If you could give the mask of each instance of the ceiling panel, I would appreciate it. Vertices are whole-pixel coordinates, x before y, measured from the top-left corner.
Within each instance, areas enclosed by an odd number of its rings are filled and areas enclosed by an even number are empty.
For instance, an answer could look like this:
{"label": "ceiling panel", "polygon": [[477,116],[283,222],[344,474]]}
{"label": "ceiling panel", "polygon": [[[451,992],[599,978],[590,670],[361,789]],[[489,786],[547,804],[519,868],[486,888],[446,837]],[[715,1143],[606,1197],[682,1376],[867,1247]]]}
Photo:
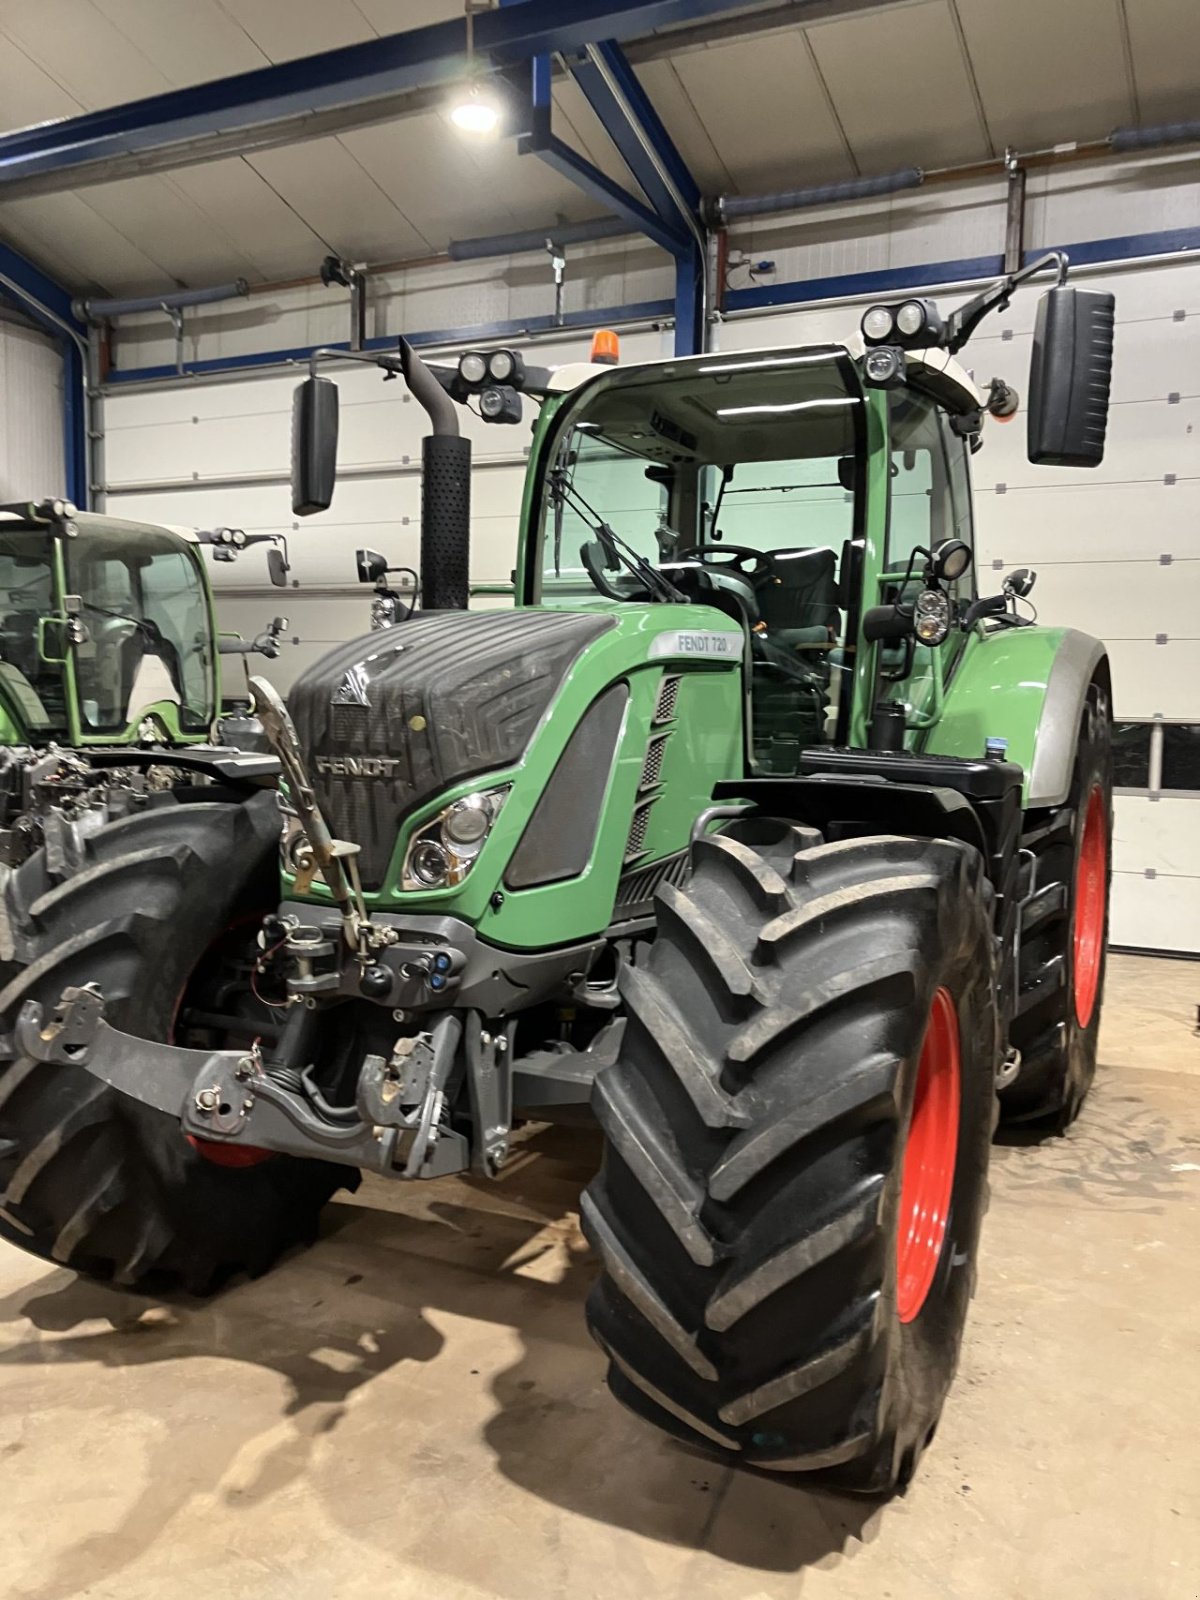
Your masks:
{"label": "ceiling panel", "polygon": [[914,162],[929,166],[971,161],[992,154],[978,112],[964,55],[945,0],[925,0],[921,3],[809,26],[808,33],[821,71],[860,168],[868,174]]}
{"label": "ceiling panel", "polygon": [[[355,260],[381,260],[425,253],[430,245],[339,139],[323,138],[284,148],[259,152],[248,159],[251,165],[300,216],[334,253]],[[414,160],[414,146],[407,145],[407,160]]]}
{"label": "ceiling panel", "polygon": [[81,202],[116,228],[122,236],[142,246],[174,283],[198,287],[231,276],[258,275],[252,263],[241,251],[233,239],[175,185],[170,176],[143,176],[94,187],[80,193]]}
{"label": "ceiling panel", "polygon": [[70,117],[83,109],[82,105],[45,71],[9,39],[0,39],[0,121],[5,129],[20,128],[53,118]]}
{"label": "ceiling panel", "polygon": [[[0,31],[9,38],[84,108],[92,109],[169,91],[173,84],[140,47],[89,0],[39,0],[33,4],[15,0],[0,0]],[[158,26],[169,26],[168,5]]]}
{"label": "ceiling panel", "polygon": [[217,0],[92,0],[98,11],[123,33],[174,86],[183,86],[249,71],[267,64],[270,58]]}
{"label": "ceiling panel", "polygon": [[58,271],[59,280],[74,289],[94,289],[106,294],[121,294],[163,284],[167,277],[163,264],[125,237],[79,195],[68,193],[7,202],[0,210],[0,229],[15,248],[45,263],[52,272],[59,261],[72,263],[71,271]]}
{"label": "ceiling panel", "polygon": [[287,277],[313,270],[327,251],[322,241],[250,165],[238,157],[178,170],[170,176],[174,185],[220,226],[222,231],[264,279]]}
{"label": "ceiling panel", "polygon": [[710,194],[724,192],[734,187],[734,180],[713,139],[706,119],[683,85],[675,63],[669,59],[644,62],[636,70],[638,77],[700,187]]}
{"label": "ceiling panel", "polygon": [[354,0],[222,0],[225,9],[256,45],[273,61],[289,60],[377,37],[377,32]]}
{"label": "ceiling panel", "polygon": [[692,50],[673,59],[682,88],[702,113],[706,129],[736,187],[744,191],[788,187],[804,182],[847,176],[853,171],[846,146],[799,29]]}
{"label": "ceiling panel", "polygon": [[396,33],[439,22],[464,17],[464,0],[356,0],[358,8],[371,25],[382,35]]}
{"label": "ceiling panel", "polygon": [[[558,176],[532,155],[520,156],[514,139],[466,142],[441,114],[433,114],[343,134],[342,141],[405,215],[418,219],[427,249],[443,251],[450,240],[549,224],[561,213],[572,218],[595,214],[597,207],[572,184]],[[414,145],[422,150],[422,160],[412,160]],[[402,249],[394,249],[393,258],[407,253]]]}
{"label": "ceiling panel", "polygon": [[1141,118],[1144,123],[1200,115],[1200,20],[1196,0],[1124,0]]}
{"label": "ceiling panel", "polygon": [[1132,121],[1134,115],[1121,34],[1120,0],[1009,0],[955,0],[991,135],[997,147],[1033,148],[1069,138],[1086,140],[1105,136],[1115,126]]}

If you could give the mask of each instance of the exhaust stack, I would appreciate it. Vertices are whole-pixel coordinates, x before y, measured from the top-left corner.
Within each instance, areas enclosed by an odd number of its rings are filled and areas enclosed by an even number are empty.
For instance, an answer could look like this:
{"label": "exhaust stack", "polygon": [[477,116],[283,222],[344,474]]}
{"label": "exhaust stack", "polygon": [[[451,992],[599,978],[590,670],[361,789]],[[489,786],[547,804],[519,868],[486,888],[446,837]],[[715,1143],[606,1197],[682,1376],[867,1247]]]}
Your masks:
{"label": "exhaust stack", "polygon": [[403,337],[398,341],[403,374],[411,393],[428,414],[433,430],[422,443],[422,490],[420,564],[423,610],[467,609],[469,601],[470,553],[470,493],[471,441],[461,435],[456,407],[434,375]]}

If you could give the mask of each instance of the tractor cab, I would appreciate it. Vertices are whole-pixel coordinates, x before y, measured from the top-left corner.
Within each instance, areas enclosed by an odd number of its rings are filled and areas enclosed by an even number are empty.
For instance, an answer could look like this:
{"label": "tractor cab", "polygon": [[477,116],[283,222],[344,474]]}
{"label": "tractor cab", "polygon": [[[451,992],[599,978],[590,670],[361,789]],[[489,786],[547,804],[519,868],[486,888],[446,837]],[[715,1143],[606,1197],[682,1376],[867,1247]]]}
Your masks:
{"label": "tractor cab", "polygon": [[5,742],[117,743],[136,738],[148,718],[163,737],[185,742],[206,737],[215,709],[214,632],[208,586],[195,537],[165,528],[76,511],[59,505],[6,510],[0,520],[0,707],[7,723]]}
{"label": "tractor cab", "polygon": [[737,621],[747,636],[755,764],[776,768],[783,748],[847,740],[851,695],[845,691],[856,647],[846,625],[857,609],[865,493],[866,395],[846,351],[832,348],[686,360],[610,373],[589,384],[544,446],[545,483],[524,574],[526,603],[554,608],[659,600],[711,605]]}

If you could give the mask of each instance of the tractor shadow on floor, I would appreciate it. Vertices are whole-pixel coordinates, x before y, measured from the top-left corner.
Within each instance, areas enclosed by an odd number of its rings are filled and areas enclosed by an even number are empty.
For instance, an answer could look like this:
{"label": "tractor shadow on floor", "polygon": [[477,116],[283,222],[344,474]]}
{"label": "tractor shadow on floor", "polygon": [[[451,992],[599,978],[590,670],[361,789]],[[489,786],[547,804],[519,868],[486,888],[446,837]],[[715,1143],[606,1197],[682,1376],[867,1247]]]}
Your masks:
{"label": "tractor shadow on floor", "polygon": [[[339,1477],[319,1441],[360,1415],[354,1403],[366,1386],[406,1363],[444,1365],[443,1384],[486,1383],[494,1407],[482,1426],[482,1441],[502,1478],[547,1506],[763,1572],[790,1573],[835,1563],[878,1534],[880,1503],[813,1491],[790,1482],[734,1469],[690,1452],[626,1413],[606,1391],[602,1358],[587,1336],[582,1305],[596,1269],[573,1215],[580,1189],[595,1169],[599,1147],[593,1134],[549,1128],[527,1140],[501,1183],[449,1179],[429,1186],[367,1184],[360,1199],[331,1207],[322,1240],[260,1281],[235,1285],[212,1301],[146,1299],[54,1272],[0,1301],[0,1369],[60,1363],[131,1369],[213,1358],[270,1369],[286,1381],[278,1413],[223,1417],[203,1477],[232,1514],[260,1506],[302,1477],[318,1489],[337,1518]],[[14,1591],[24,1600],[62,1600],[78,1591],[82,1572],[107,1579],[137,1558],[196,1493],[195,1476],[179,1481],[178,1442],[167,1425],[145,1465],[146,1488],[110,1532],[83,1540],[40,1576],[37,1588]],[[478,1376],[454,1338],[437,1331],[443,1315],[495,1326],[502,1357]],[[195,1382],[202,1397],[215,1378],[201,1363],[170,1381],[148,1383],[143,1408]],[[239,1465],[247,1449],[255,1458],[249,1479]],[[105,1384],[88,1383],[102,1410]],[[414,1471],[413,1459],[398,1458],[395,1472]],[[457,1447],[466,1455],[475,1451],[477,1434]]]}

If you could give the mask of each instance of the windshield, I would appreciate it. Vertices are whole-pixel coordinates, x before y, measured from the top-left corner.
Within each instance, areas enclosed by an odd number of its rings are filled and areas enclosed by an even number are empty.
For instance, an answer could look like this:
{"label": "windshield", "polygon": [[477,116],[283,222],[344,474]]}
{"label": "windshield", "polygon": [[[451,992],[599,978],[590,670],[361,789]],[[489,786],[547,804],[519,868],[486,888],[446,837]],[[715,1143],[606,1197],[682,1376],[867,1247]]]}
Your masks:
{"label": "windshield", "polygon": [[5,698],[32,732],[66,735],[67,729],[62,666],[43,660],[39,647],[39,620],[57,610],[53,597],[53,542],[45,531],[13,531],[0,534],[0,682]]}
{"label": "windshield", "polygon": [[863,397],[844,351],[811,350],[705,357],[634,370],[599,381],[572,409],[553,448],[545,490],[535,600],[551,605],[610,600],[690,600],[713,605],[742,621],[752,641],[756,763],[766,770],[790,770],[798,746],[834,737],[842,682],[853,665],[845,631],[862,463]]}
{"label": "windshield", "polygon": [[181,732],[202,733],[213,717],[213,641],[205,587],[199,565],[174,535],[145,525],[127,528],[81,528],[80,536],[68,544],[68,591],[80,597],[86,639],[75,648],[76,677],[83,734],[121,733],[151,707],[165,702],[177,706]]}

